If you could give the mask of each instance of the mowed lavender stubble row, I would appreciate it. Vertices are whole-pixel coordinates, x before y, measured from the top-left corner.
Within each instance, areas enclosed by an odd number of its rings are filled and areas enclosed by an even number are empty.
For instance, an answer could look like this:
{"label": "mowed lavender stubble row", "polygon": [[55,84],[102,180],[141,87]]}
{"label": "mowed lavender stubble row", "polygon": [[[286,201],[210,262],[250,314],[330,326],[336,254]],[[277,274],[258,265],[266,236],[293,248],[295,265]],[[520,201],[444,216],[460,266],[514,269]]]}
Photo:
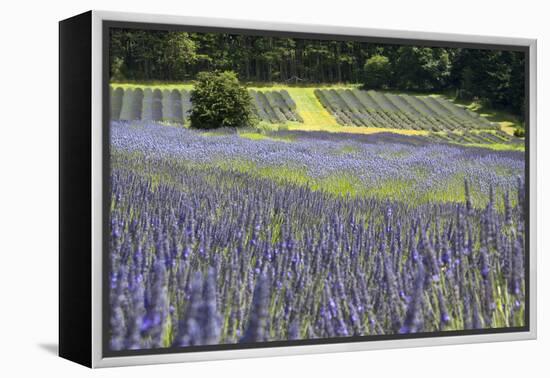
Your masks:
{"label": "mowed lavender stubble row", "polygon": [[[449,181],[441,148],[450,148],[451,158],[470,174],[461,182],[463,197],[453,202],[428,202],[412,206],[403,200],[347,195],[340,196],[296,182],[265,178],[249,172],[208,164],[208,158],[252,154],[262,161],[276,152],[271,141],[233,141],[231,136],[211,137],[183,129],[172,135],[176,129],[157,126],[114,124],[112,135],[110,269],[110,348],[116,350],[391,334],[524,326],[525,296],[524,269],[524,183],[519,155],[434,145],[434,156],[440,156],[442,173],[431,180]],[[316,175],[343,156],[331,154],[334,143],[299,141],[279,144],[285,154],[300,156]],[[407,159],[421,159],[413,153],[420,147],[398,142],[381,146],[375,143],[361,145],[359,151],[379,159],[401,156],[405,162],[401,169],[408,170]],[[501,178],[483,173],[484,164],[494,164],[508,169]],[[487,198],[483,206],[472,204],[472,186]],[[383,175],[398,166],[371,172]],[[315,152],[325,148],[325,159],[319,159]],[[503,207],[495,206],[499,196]],[[173,138],[179,133],[188,138]]]}

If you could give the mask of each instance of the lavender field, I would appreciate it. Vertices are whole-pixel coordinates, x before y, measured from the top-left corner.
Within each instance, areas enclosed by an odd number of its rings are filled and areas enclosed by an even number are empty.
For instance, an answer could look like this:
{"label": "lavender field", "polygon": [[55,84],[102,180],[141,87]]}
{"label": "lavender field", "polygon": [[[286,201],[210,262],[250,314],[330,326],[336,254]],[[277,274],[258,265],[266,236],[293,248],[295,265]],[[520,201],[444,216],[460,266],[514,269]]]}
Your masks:
{"label": "lavender field", "polygon": [[111,122],[110,313],[110,347],[113,351],[154,348],[430,332],[524,326],[525,299],[524,268],[525,243],[524,152],[498,151],[440,143],[422,137],[392,134],[352,135],[322,132],[278,132],[258,134],[230,131],[202,132],[150,122],[115,121]]}

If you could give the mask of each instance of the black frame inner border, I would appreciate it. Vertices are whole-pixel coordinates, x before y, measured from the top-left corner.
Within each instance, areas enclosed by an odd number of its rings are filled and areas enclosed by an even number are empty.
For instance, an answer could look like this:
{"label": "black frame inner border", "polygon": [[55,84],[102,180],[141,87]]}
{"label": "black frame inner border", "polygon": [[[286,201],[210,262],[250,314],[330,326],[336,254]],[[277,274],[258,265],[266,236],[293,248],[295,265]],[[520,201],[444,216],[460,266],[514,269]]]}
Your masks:
{"label": "black frame inner border", "polygon": [[[102,24],[102,154],[102,236],[102,353],[102,358],[133,356],[253,349],[260,348],[292,347],[296,346],[413,339],[525,332],[530,332],[530,169],[530,77],[530,46],[461,42],[452,42],[441,40],[430,40],[399,38],[361,36],[352,35],[297,32],[221,27],[135,22],[104,20]],[[107,284],[110,270],[109,245],[110,206],[108,200],[110,196],[110,119],[109,113],[110,105],[109,60],[110,28],[177,31],[205,33],[220,33],[309,39],[365,42],[394,45],[409,45],[431,47],[462,48],[524,52],[525,56],[525,158],[525,235],[525,254],[524,258],[525,296],[524,327],[491,328],[449,331],[425,332],[410,334],[373,335],[294,340],[196,346],[112,351],[109,347],[109,334],[108,325],[110,321],[109,291]]]}

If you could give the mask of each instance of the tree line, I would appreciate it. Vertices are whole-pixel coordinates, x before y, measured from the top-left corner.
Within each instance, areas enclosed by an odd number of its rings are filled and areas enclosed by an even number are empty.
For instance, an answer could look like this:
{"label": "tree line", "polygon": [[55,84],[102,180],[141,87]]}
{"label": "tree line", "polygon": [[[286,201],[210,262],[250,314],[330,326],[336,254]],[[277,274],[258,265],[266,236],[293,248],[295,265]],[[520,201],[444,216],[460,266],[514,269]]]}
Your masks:
{"label": "tree line", "polygon": [[111,29],[110,42],[110,74],[113,81],[136,80],[150,80],[173,81],[194,80],[201,71],[235,71],[240,80],[246,82],[274,82],[302,84],[329,83],[361,83],[367,88],[375,88],[424,92],[454,91],[457,97],[466,100],[478,99],[486,105],[498,109],[505,109],[521,117],[524,111],[524,82],[525,58],[522,52],[473,49],[405,46],[354,41],[340,41],[214,33],[196,33],[123,29]]}

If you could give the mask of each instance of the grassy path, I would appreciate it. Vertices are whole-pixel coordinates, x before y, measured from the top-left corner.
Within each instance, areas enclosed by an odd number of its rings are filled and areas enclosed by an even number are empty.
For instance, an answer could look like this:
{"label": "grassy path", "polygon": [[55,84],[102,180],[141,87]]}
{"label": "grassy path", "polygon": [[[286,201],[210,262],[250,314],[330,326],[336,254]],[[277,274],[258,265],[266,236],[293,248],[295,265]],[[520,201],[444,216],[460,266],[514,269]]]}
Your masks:
{"label": "grassy path", "polygon": [[[334,132],[341,132],[357,134],[370,134],[382,132],[389,132],[406,135],[428,135],[427,131],[393,129],[367,127],[347,126],[343,126],[337,123],[335,119],[321,104],[314,93],[315,88],[306,87],[302,88],[285,86],[272,86],[259,88],[253,87],[249,88],[260,91],[264,90],[286,90],[296,103],[298,112],[305,122],[299,123],[292,122],[287,124],[289,130],[319,131]],[[350,88],[343,86],[330,86],[330,88]]]}
{"label": "grassy path", "polygon": [[[336,121],[334,117],[330,115],[328,111],[319,103],[314,93],[314,88],[304,88],[282,87],[280,88],[268,88],[275,90],[287,90],[292,98],[296,102],[298,112],[304,121],[301,129],[306,130],[323,130],[329,128],[335,128],[340,129],[341,127]],[[297,124],[296,127],[300,127]]]}

